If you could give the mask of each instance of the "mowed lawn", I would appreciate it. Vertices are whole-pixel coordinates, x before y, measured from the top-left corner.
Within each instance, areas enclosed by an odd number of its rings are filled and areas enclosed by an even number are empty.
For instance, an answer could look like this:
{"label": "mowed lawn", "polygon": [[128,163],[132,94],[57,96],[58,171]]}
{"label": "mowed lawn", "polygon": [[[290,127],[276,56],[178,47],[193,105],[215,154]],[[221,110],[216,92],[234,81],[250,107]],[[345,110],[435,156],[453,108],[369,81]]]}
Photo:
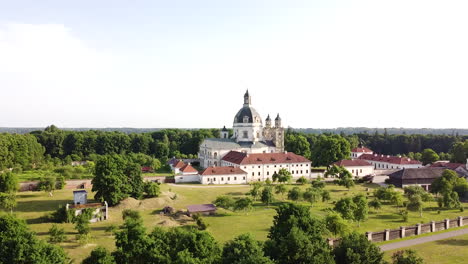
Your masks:
{"label": "mowed lawn", "polygon": [[[188,218],[176,219],[160,215],[158,211],[168,204],[178,210],[185,210],[189,204],[212,203],[219,195],[229,195],[235,198],[242,197],[250,190],[250,186],[243,185],[233,186],[173,185],[162,184],[161,188],[163,195],[159,198],[146,199],[141,201],[130,199],[109,210],[110,220],[91,224],[91,234],[93,238],[90,245],[84,246],[79,246],[75,239],[76,232],[73,224],[58,224],[64,227],[67,233],[68,242],[61,244],[72,258],[78,263],[85,257],[99,244],[111,250],[114,248],[114,237],[105,232],[106,227],[113,225],[122,225],[121,213],[123,209],[134,209],[140,211],[146,226],[150,230],[155,226],[161,226],[168,227],[195,223]],[[276,201],[271,206],[266,206],[259,201],[256,201],[252,210],[247,212],[233,212],[229,210],[220,209],[217,215],[203,217],[209,225],[207,229],[219,242],[223,243],[243,233],[251,233],[257,240],[266,240],[269,228],[272,224],[276,206],[285,201],[286,196],[275,195]],[[54,192],[53,198],[44,192],[28,192],[18,193],[18,207],[14,210],[18,217],[26,220],[32,230],[38,233],[40,238],[47,239],[47,232],[53,223],[43,223],[41,217],[54,211],[60,206],[73,201],[73,190],[60,190]],[[444,210],[438,215],[435,201],[427,204],[422,219],[417,212],[410,212],[408,223],[402,222],[400,216],[396,214],[400,209],[390,205],[384,205],[380,212],[375,212],[371,209],[368,220],[362,223],[359,228],[356,222],[351,224],[354,230],[361,232],[372,231],[378,231],[388,228],[398,228],[403,225],[409,225],[432,220],[452,219],[463,214],[458,210]],[[348,190],[343,187],[332,184],[327,184],[326,188],[331,192],[332,200],[324,203],[320,202],[312,205],[302,201],[297,203],[309,206],[312,214],[318,217],[326,216],[328,210],[332,208],[335,201],[343,197],[352,196],[358,193],[368,194],[371,200],[372,192],[378,185],[368,184],[358,185]],[[299,187],[305,190],[310,184]],[[87,197],[94,197],[91,193]],[[289,189],[294,186],[290,185]]]}
{"label": "mowed lawn", "polygon": [[468,262],[468,235],[459,236],[447,239],[430,242],[413,246],[410,248],[402,248],[395,250],[385,252],[385,259],[390,260],[393,253],[399,251],[407,249],[412,249],[417,251],[418,255],[423,258],[425,264],[455,264],[460,263],[460,264]]}

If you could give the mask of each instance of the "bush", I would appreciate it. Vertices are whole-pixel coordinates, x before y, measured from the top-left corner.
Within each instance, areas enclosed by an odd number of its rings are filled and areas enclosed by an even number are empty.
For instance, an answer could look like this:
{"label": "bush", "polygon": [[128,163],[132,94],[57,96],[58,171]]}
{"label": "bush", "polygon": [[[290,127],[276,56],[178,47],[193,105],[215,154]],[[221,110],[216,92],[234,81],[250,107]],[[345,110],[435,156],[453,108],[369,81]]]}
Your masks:
{"label": "bush", "polygon": [[141,219],[141,216],[139,211],[128,209],[126,209],[122,211],[122,216],[123,220],[126,220],[127,218],[134,219]]}
{"label": "bush", "polygon": [[88,244],[91,240],[92,237],[91,236],[89,233],[83,233],[85,234],[80,234],[76,235],[76,239],[80,245],[84,245]]}
{"label": "bush", "polygon": [[58,178],[57,176],[57,180],[55,184],[55,189],[60,190],[64,188],[66,184],[65,179],[63,176],[59,176]]}
{"label": "bush", "polygon": [[66,240],[65,232],[64,228],[61,228],[59,227],[55,224],[54,223],[50,229],[49,228],[49,232],[50,238],[49,236],[49,241],[53,243],[60,243]]}
{"label": "bush", "polygon": [[206,223],[199,215],[196,220],[196,223],[199,230],[206,230],[208,226],[208,224],[206,224]]}
{"label": "bush", "polygon": [[307,183],[307,179],[303,176],[301,177],[298,179],[297,179],[296,183],[303,185]]}
{"label": "bush", "polygon": [[160,194],[160,185],[159,183],[151,182],[146,182],[144,186],[144,190],[146,194],[147,197],[158,197]]}
{"label": "bush", "polygon": [[118,229],[118,227],[114,224],[112,224],[110,225],[105,228],[105,232],[107,233],[111,233],[114,234]]}
{"label": "bush", "polygon": [[75,210],[73,209],[66,210],[66,206],[60,206],[53,214],[52,212],[51,220],[57,223],[70,223],[74,222],[75,212]]}
{"label": "bush", "polygon": [[214,203],[217,207],[221,207],[227,209],[233,208],[234,206],[235,201],[234,200],[231,196],[218,196],[214,202],[213,200],[213,205]]}

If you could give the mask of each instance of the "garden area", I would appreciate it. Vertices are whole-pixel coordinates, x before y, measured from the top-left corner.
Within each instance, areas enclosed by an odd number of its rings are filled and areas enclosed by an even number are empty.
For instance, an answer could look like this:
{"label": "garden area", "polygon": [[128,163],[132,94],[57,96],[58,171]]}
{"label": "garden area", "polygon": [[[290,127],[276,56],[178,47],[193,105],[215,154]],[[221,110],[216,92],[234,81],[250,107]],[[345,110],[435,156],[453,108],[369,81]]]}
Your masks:
{"label": "garden area", "polygon": [[[358,222],[349,220],[353,214],[347,217],[342,217],[346,228],[363,233],[367,231],[380,231],[385,229],[449,218],[453,219],[464,213],[460,210],[466,209],[466,204],[462,204],[462,208],[441,209],[436,200],[423,202],[421,210],[408,210],[406,216],[401,213],[404,209],[404,203],[408,202],[407,196],[403,195],[403,191],[398,189],[382,188],[375,184],[361,183],[349,188],[329,182],[311,183],[307,182],[302,184],[264,184],[228,186],[185,185],[161,184],[159,197],[138,200],[133,198],[127,198],[115,206],[109,208],[109,220],[90,224],[90,241],[83,246],[76,238],[77,232],[73,223],[62,223],[56,225],[64,229],[66,239],[58,244],[64,248],[72,259],[79,261],[89,254],[96,245],[101,245],[111,250],[115,248],[112,230],[123,224],[122,213],[126,208],[139,211],[143,219],[144,225],[150,230],[156,226],[167,227],[190,225],[196,225],[196,221],[187,216],[179,214],[167,216],[160,213],[161,209],[168,205],[176,210],[186,210],[187,205],[217,202],[219,206],[216,215],[202,217],[208,232],[212,234],[217,241],[224,243],[243,233],[250,233],[256,239],[262,241],[266,240],[269,229],[273,222],[273,218],[276,213],[275,209],[282,203],[291,202],[309,207],[312,215],[322,219],[327,218],[342,198],[364,197],[368,204],[372,205],[376,195],[382,195],[385,199],[385,193],[389,191],[402,194],[389,200],[381,200],[380,206],[369,206],[366,215]],[[53,224],[49,219],[49,215],[65,204],[73,202],[73,194],[71,190],[56,190],[51,198],[47,192],[27,192],[17,193],[17,204],[12,213],[25,220],[31,229],[37,233],[39,237],[45,240],[49,239],[49,231]],[[266,189],[271,189],[271,198],[261,193],[267,193]],[[340,228],[335,234],[329,233],[330,237],[339,236]],[[239,200],[245,201],[250,200],[247,204],[239,205]],[[92,191],[88,189],[89,199],[93,197]],[[325,199],[320,195],[324,192],[329,196]],[[227,200],[233,202],[231,205],[223,203]],[[315,195],[313,188],[317,188]]]}

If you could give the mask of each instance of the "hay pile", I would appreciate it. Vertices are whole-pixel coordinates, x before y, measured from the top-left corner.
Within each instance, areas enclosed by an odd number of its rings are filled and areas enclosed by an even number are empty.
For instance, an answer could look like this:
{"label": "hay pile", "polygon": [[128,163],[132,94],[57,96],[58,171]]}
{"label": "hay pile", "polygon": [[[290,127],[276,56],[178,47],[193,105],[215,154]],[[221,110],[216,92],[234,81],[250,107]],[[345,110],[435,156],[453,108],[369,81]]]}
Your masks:
{"label": "hay pile", "polygon": [[121,201],[120,202],[120,203],[113,208],[120,210],[130,209],[133,209],[138,208],[141,202],[140,201],[130,197],[125,199]]}
{"label": "hay pile", "polygon": [[178,226],[180,225],[176,222],[170,219],[166,219],[162,221],[157,224],[165,227],[173,227]]}
{"label": "hay pile", "polygon": [[164,192],[158,197],[145,199],[140,201],[130,197],[123,200],[116,206],[114,208],[118,210],[131,209],[139,209],[143,210],[152,209],[157,209],[162,208],[166,206],[169,206],[174,203],[171,197],[174,197],[175,193],[171,192]]}

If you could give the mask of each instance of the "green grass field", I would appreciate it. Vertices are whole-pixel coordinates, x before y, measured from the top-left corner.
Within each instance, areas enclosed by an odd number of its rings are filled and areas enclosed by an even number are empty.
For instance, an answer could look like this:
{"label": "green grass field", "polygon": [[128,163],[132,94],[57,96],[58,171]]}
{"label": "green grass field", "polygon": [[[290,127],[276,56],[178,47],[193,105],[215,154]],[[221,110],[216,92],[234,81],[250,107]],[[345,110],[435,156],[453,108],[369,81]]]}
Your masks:
{"label": "green grass field", "polygon": [[[448,264],[467,263],[468,257],[468,235],[463,235],[447,239],[435,241],[417,245],[411,247],[411,249],[416,250],[419,256],[423,258],[425,264]],[[401,248],[399,249],[385,252],[385,259],[390,260],[393,253],[408,248]]]}
{"label": "green grass field", "polygon": [[[139,201],[130,199],[109,210],[110,220],[91,224],[93,240],[88,246],[79,246],[75,239],[76,234],[73,224],[60,224],[67,232],[68,242],[60,244],[78,264],[98,244],[112,250],[114,246],[114,238],[104,231],[106,227],[112,224],[118,225],[122,224],[121,213],[123,209],[132,209],[139,210],[143,216],[144,222],[148,229],[157,225],[169,227],[194,223],[188,218],[177,219],[160,215],[157,211],[167,205],[183,210],[190,204],[210,203],[220,195],[231,195],[235,197],[241,197],[250,190],[249,186],[242,185],[236,186],[170,185],[164,184],[160,186],[164,194],[159,198],[155,198]],[[248,212],[233,212],[228,210],[220,209],[217,215],[203,217],[209,225],[208,230],[216,239],[222,243],[231,239],[243,233],[250,232],[257,240],[265,240],[275,214],[275,207],[283,201],[283,197],[276,196],[276,202],[268,207],[256,201],[253,210]],[[72,190],[60,190],[54,192],[54,196],[50,198],[46,192],[28,192],[18,193],[18,205],[14,213],[19,217],[26,220],[32,230],[36,232],[40,238],[47,239],[47,233],[52,223],[43,223],[41,217],[54,211],[61,205],[72,202],[73,198]],[[448,210],[437,213],[436,202],[427,203],[422,218],[415,212],[410,212],[408,222],[404,223],[396,213],[400,209],[390,205],[386,205],[378,212],[371,211],[369,218],[358,227],[356,223],[352,223],[353,229],[360,232],[373,231],[378,231],[388,228],[397,228],[403,225],[409,225],[432,220],[441,220],[447,218],[453,219],[462,214],[459,210]],[[333,202],[343,197],[351,196],[357,193],[366,193],[367,187],[371,196],[376,185],[369,184],[358,185],[348,190],[343,187],[330,184],[325,187],[331,192],[332,200],[325,203],[320,202],[312,205],[306,202],[298,202],[311,207],[311,213],[319,218],[325,216],[328,209],[333,207]],[[177,198],[172,200],[173,195],[177,193]],[[304,189],[311,185],[305,185],[300,187]],[[92,193],[87,197],[93,197]]]}

